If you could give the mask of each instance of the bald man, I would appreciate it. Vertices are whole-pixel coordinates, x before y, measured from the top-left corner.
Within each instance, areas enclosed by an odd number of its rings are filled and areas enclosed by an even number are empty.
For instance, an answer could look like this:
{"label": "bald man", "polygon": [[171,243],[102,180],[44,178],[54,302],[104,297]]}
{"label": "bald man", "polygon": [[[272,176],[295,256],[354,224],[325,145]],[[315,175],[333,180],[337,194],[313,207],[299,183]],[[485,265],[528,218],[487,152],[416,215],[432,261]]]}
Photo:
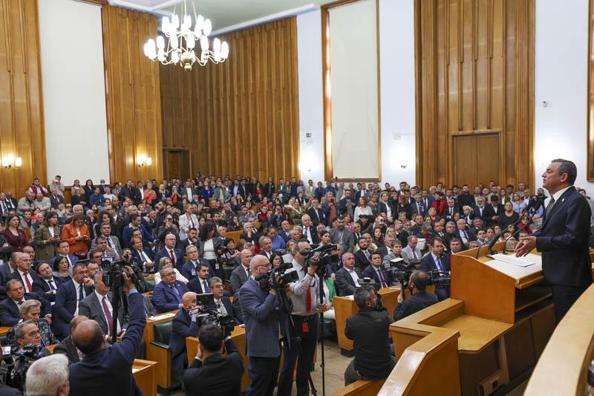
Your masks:
{"label": "bald man", "polygon": [[143,297],[136,289],[133,280],[125,273],[124,278],[124,291],[128,293],[129,325],[122,341],[113,345],[106,344],[104,334],[100,326],[96,321],[88,319],[81,322],[73,331],[72,338],[74,344],[84,355],[83,360],[70,366],[70,386],[72,395],[98,396],[109,395],[118,395],[125,396],[142,394],[135,381],[132,374],[132,365],[137,351],[141,344],[146,321],[144,308]]}
{"label": "bald man", "polygon": [[[70,334],[56,346],[53,353],[58,353],[65,354],[68,358],[70,364],[76,363],[80,361],[82,357],[82,353],[77,349],[72,340],[72,336]],[[89,319],[83,315],[77,315],[70,321],[70,333],[72,334],[77,326],[82,322]]]}
{"label": "bald man", "polygon": [[182,299],[182,306],[175,316],[172,322],[172,332],[170,340],[170,348],[172,355],[172,370],[175,376],[181,378],[183,371],[187,364],[186,351],[186,337],[192,336],[197,338],[199,330],[199,324],[197,321],[196,314],[191,311],[196,307],[196,293],[190,291],[183,294]]}

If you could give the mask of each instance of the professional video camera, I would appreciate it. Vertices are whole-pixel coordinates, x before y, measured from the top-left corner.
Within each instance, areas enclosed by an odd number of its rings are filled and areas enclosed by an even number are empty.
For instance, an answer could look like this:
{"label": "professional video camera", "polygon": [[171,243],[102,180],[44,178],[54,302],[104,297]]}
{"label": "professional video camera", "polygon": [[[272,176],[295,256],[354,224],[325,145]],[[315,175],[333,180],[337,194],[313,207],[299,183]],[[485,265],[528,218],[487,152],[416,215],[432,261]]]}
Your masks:
{"label": "professional video camera", "polygon": [[340,257],[335,253],[339,247],[334,244],[330,244],[326,245],[313,245],[315,246],[304,255],[306,256],[305,267],[307,268],[311,266],[317,266],[316,274],[321,278],[325,275],[327,265],[338,263]]}
{"label": "professional video camera", "polygon": [[408,282],[412,273],[416,268],[415,264],[410,264],[406,263],[402,258],[398,258],[390,261],[390,266],[387,270],[391,277],[396,280],[400,283],[403,290],[408,287]]}
{"label": "professional video camera", "polygon": [[214,295],[211,293],[206,293],[204,294],[198,294],[196,297],[197,306],[190,311],[190,316],[196,315],[197,320],[200,325],[213,324],[221,328],[225,337],[231,334],[236,324],[235,320],[230,316],[224,316],[220,314],[214,302]]}
{"label": "professional video camera", "polygon": [[13,347],[7,346],[2,346],[2,360],[0,363],[0,384],[7,385],[22,390],[23,390],[25,383],[27,370],[33,362],[46,355],[40,345],[28,345],[23,347],[17,346]]}
{"label": "professional video camera", "polygon": [[433,285],[437,288],[449,288],[451,284],[451,274],[448,272],[441,272],[438,270],[434,270],[428,273],[428,285]]}
{"label": "professional video camera", "polygon": [[[127,260],[124,256],[122,260],[114,261],[102,260],[101,265],[103,276],[103,282],[113,290],[115,290],[124,285],[124,279],[123,274],[125,271],[133,281],[137,289],[141,294],[147,291],[140,280],[143,279],[143,273],[141,268],[131,260]],[[132,273],[126,271],[126,267],[132,268]]]}
{"label": "professional video camera", "polygon": [[259,284],[261,289],[265,291],[269,291],[271,289],[277,290],[281,289],[288,284],[300,280],[297,272],[290,263],[283,263],[278,267],[256,277],[255,279]]}
{"label": "professional video camera", "polygon": [[376,291],[376,298],[377,298],[375,307],[371,308],[376,311],[380,311],[384,310],[381,294],[377,293],[379,289],[379,285],[376,284],[375,280],[369,277],[364,277],[357,280],[359,285],[358,288],[363,288],[372,289]]}

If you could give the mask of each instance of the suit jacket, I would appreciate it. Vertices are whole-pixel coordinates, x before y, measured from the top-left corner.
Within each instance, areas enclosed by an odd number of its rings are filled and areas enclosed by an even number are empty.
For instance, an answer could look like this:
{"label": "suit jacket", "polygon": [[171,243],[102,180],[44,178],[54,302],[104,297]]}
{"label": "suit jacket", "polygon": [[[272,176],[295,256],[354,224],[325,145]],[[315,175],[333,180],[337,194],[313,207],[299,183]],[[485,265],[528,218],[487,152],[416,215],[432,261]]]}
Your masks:
{"label": "suit jacket", "polygon": [[[18,305],[10,298],[5,298],[0,304],[0,326],[13,326],[17,324],[21,319],[21,317]],[[42,305],[41,310],[41,315],[42,317],[49,313],[48,309],[46,307],[45,300],[41,300]],[[32,300],[30,299],[40,300],[36,294],[30,294],[28,293],[24,295],[24,300]]]}
{"label": "suit jacket", "polygon": [[558,285],[580,287],[586,286],[592,283],[592,274],[588,243],[590,235],[590,223],[591,209],[585,198],[572,186],[561,195],[543,221],[542,228],[536,234],[536,247],[542,254],[542,266],[545,279],[552,285]]}
{"label": "suit jacket", "polygon": [[[354,294],[355,290],[358,286],[354,281],[348,271],[342,266],[335,274],[335,282],[338,296],[346,296]],[[361,278],[360,273],[355,269],[360,279]]]}
{"label": "suit jacket", "polygon": [[[462,234],[461,230],[457,229],[456,228],[455,234],[456,232],[456,237],[460,239],[462,243],[465,248],[468,248],[468,243],[464,243],[464,239],[462,238]],[[475,235],[473,234],[469,228],[465,228],[467,229],[465,230],[468,236],[468,241],[472,241],[476,239]]]}
{"label": "suit jacket", "polygon": [[495,212],[494,205],[490,204],[487,204],[485,209],[484,218],[488,225],[496,224],[498,220],[492,220],[492,217],[497,216],[501,216],[504,212],[505,211],[504,206],[500,204],[496,205],[497,209],[497,212]]}
{"label": "suit jacket", "polygon": [[274,358],[279,357],[281,352],[280,343],[275,341],[279,339],[279,322],[280,324],[281,334],[286,337],[288,336],[288,328],[287,315],[280,313],[278,297],[271,294],[261,289],[258,283],[253,279],[249,279],[240,290],[240,305],[243,313],[246,326],[246,337],[247,355],[250,357],[263,357]]}
{"label": "suit jacket", "polygon": [[[435,261],[432,254],[427,254],[421,261],[420,267],[422,271],[428,272],[435,271],[439,270]],[[442,266],[442,271],[450,271],[450,255],[445,253],[440,259]]]}
{"label": "suit jacket", "polygon": [[47,281],[44,280],[38,277],[34,280],[33,285],[33,291],[39,295],[43,295],[44,299],[51,303],[55,302],[55,298],[57,289],[63,282],[62,278],[57,277],[53,277],[54,284],[56,289],[52,293],[52,291]]}
{"label": "suit jacket", "polygon": [[70,336],[68,336],[55,347],[54,353],[60,353],[66,355],[70,364],[76,363],[80,361],[80,357],[79,356],[78,351],[72,340]]}
{"label": "suit jacket", "polygon": [[[232,304],[230,299],[229,298],[229,297],[224,296],[221,298],[221,302],[224,307],[226,311],[228,316],[235,320],[236,323],[239,324],[243,323],[242,320],[241,315],[237,312],[236,308],[237,307]],[[217,306],[213,304],[210,308],[210,309],[217,310],[218,308]]]}
{"label": "suit jacket", "polygon": [[[175,258],[176,258],[175,263],[175,267],[181,272],[184,262],[184,258],[183,260],[184,255],[181,250],[177,249],[172,249],[174,250]],[[154,263],[158,263],[161,258],[164,257],[170,257],[168,251],[164,248],[162,248],[155,253],[154,258]]]}
{"label": "suit jacket", "polygon": [[[104,334],[108,335],[109,331],[109,326],[107,320],[104,313],[102,305],[96,293],[93,293],[89,295],[79,303],[79,315],[83,315],[98,322]],[[121,331],[124,327],[124,322],[123,307],[120,307],[118,314],[118,319],[120,326]]]}
{"label": "suit jacket", "polygon": [[461,210],[459,206],[455,205],[452,208],[448,207],[445,208],[444,214],[443,214],[446,220],[448,220],[448,221],[453,219],[455,214],[457,213],[461,213]]}
{"label": "suit jacket", "polygon": [[[373,279],[378,288],[381,287],[381,282],[376,270],[373,267],[373,265],[369,265],[363,272],[363,277],[368,277]],[[382,274],[384,281],[386,284],[386,286],[390,286],[392,282],[391,276],[388,273],[383,267],[384,266],[380,266],[380,270]]]}
{"label": "suit jacket", "polygon": [[[365,267],[366,269],[371,263],[365,254],[361,249],[354,253],[355,259],[355,264],[356,268],[360,271],[364,271]],[[369,252],[370,254],[370,259],[371,257],[371,252]]]}
{"label": "suit jacket", "polygon": [[230,281],[231,293],[237,293],[241,287],[249,278],[242,264],[240,264],[233,270],[230,276]]}
{"label": "suit jacket", "polygon": [[70,395],[100,396],[107,395],[143,395],[136,384],[132,372],[132,367],[137,351],[141,344],[146,321],[144,311],[143,296],[137,292],[128,295],[130,318],[129,325],[122,341],[99,351],[85,356],[82,361],[70,366]]}
{"label": "suit jacket", "polygon": [[[149,272],[144,266],[145,260],[142,259],[140,254],[136,249],[132,248],[131,251],[133,260],[141,266],[141,268],[147,272]],[[157,267],[152,250],[145,248],[143,250],[144,254],[145,253],[149,260],[155,263],[155,265],[151,271],[150,272],[152,272],[156,271]]]}
{"label": "suit jacket", "polygon": [[198,337],[199,327],[197,321],[192,322],[189,314],[187,310],[182,308],[177,312],[172,321],[172,331],[170,339],[169,348],[171,350],[172,360],[172,372],[179,372],[184,368],[187,361],[186,352],[186,337]]}
{"label": "suit jacket", "polygon": [[[343,252],[352,252],[355,242],[354,234],[350,231],[345,228],[342,232],[342,246],[344,247]],[[341,243],[340,236],[341,231],[333,228],[329,231],[331,236],[332,243],[337,244]]]}
{"label": "suit jacket", "polygon": [[195,359],[190,368],[185,371],[183,378],[184,388],[187,396],[200,396],[241,395],[241,381],[244,370],[242,357],[231,339],[225,342],[227,356],[216,354],[211,356],[203,362]]}
{"label": "suit jacket", "polygon": [[[122,253],[122,248],[118,237],[114,235],[110,235],[109,238],[108,247],[110,247],[115,250],[115,251],[119,257]],[[96,238],[92,241],[91,245],[91,249],[95,249],[97,245],[97,240]]]}
{"label": "suit jacket", "polygon": [[410,264],[411,263],[415,263],[415,264],[420,262],[422,257],[422,253],[420,249],[416,248],[414,254],[415,252],[414,256],[412,249],[407,244],[402,250],[402,254],[401,252],[402,257],[406,263]]}
{"label": "suit jacket", "polygon": [[[58,270],[57,265],[57,260],[61,257],[63,257],[57,255],[50,259],[48,262],[52,267],[56,272]],[[68,257],[69,257],[72,267],[73,266],[79,261],[78,257],[73,255],[69,255]]]}
{"label": "suit jacket", "polygon": [[[18,270],[17,270],[10,275],[9,280],[11,279],[15,279],[21,281],[26,291],[26,283]],[[37,275],[34,271],[30,270],[29,273],[31,288],[30,293],[33,293],[33,285],[35,281],[39,279]],[[41,293],[40,298],[41,298],[45,297]]]}
{"label": "suit jacket", "polygon": [[[189,290],[194,292],[198,294],[204,294],[208,292],[210,292],[210,286],[208,290],[208,291],[204,289],[203,284],[203,280],[198,277],[195,277],[189,281],[187,286]],[[208,286],[208,279],[207,281],[206,280]]]}
{"label": "suit jacket", "polygon": [[411,204],[412,213],[417,214],[424,216],[426,215],[428,209],[426,205],[422,201],[420,202],[413,201]]}
{"label": "suit jacket", "polygon": [[[180,272],[186,279],[191,280],[197,276],[196,269],[195,265],[190,261],[188,261],[184,263]],[[201,264],[205,264],[209,265],[209,274],[211,277],[214,273],[214,269],[210,266],[210,264],[207,260],[203,259],[199,259],[196,264],[196,265]]]}
{"label": "suit jacket", "polygon": [[316,208],[310,207],[306,212],[310,217],[314,225],[315,226],[316,226],[321,223],[322,224],[326,224],[327,217],[322,208]]}
{"label": "suit jacket", "polygon": [[[72,319],[77,307],[77,292],[73,280],[68,280],[70,281],[63,282],[58,288],[55,299],[55,303],[52,309],[54,319],[52,325],[53,325],[54,333],[59,337],[64,337],[68,336],[70,331],[69,324]],[[88,296],[94,292],[94,288],[84,286],[85,296]]]}
{"label": "suit jacket", "polygon": [[[47,226],[43,225],[44,226],[39,227],[35,233],[32,243],[35,248],[35,256],[37,260],[41,260],[45,261],[50,259],[56,255],[56,251],[57,243],[51,243],[45,244],[44,241],[49,240],[51,236],[50,232]],[[58,226],[53,227],[54,231],[54,236],[60,238],[60,230]]]}
{"label": "suit jacket", "polygon": [[181,302],[181,298],[183,294],[189,291],[185,284],[181,282],[176,280],[174,285],[177,289],[179,293],[179,299],[175,292],[167,285],[162,282],[156,285],[153,291],[152,302],[157,312],[163,312],[170,311],[178,309]]}
{"label": "suit jacket", "polygon": [[[317,244],[320,242],[320,238],[317,232],[316,227],[313,226],[309,228],[309,231],[311,235],[312,244]],[[303,238],[306,239],[307,239],[306,232],[306,227],[303,227]]]}

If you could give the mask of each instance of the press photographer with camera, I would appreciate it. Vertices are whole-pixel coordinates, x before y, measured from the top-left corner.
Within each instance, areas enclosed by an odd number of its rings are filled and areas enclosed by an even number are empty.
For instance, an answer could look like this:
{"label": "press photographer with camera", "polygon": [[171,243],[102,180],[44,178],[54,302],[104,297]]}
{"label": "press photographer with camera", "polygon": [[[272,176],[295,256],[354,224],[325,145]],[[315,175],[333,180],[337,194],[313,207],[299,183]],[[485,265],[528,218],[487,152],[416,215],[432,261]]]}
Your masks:
{"label": "press photographer with camera", "polygon": [[[225,337],[221,327],[212,324],[208,324],[201,327],[198,337],[199,341],[199,347],[198,352],[191,366],[184,373],[183,382],[186,395],[193,396],[229,396],[241,394],[241,381],[244,371],[242,356],[229,336]],[[224,350],[227,355],[222,355]]]}
{"label": "press photographer with camera", "polygon": [[299,280],[289,284],[289,288],[291,292],[292,311],[291,342],[286,345],[283,365],[279,378],[278,395],[291,395],[294,369],[298,358],[300,363],[297,367],[296,383],[297,389],[297,395],[309,395],[309,374],[313,367],[313,362],[318,336],[318,312],[327,310],[327,304],[319,304],[319,277],[316,273],[320,264],[315,257],[311,257],[311,248],[308,240],[301,240],[294,246],[292,267],[297,271]]}
{"label": "press photographer with camera", "polygon": [[389,332],[390,319],[385,309],[378,309],[378,299],[375,289],[372,285],[364,285],[357,288],[354,294],[354,300],[359,310],[357,314],[346,319],[345,336],[353,341],[354,351],[354,358],[346,369],[344,376],[346,386],[360,379],[378,379],[387,378],[395,364],[395,359],[391,352]]}
{"label": "press photographer with camera", "polygon": [[412,296],[403,301],[402,292],[398,297],[398,304],[394,313],[395,320],[399,320],[417,312],[438,302],[438,297],[434,294],[426,292],[426,288],[429,282],[429,278],[426,272],[420,271],[413,271],[408,281],[407,286]]}
{"label": "press photographer with camera", "polygon": [[249,372],[251,381],[248,391],[248,395],[267,396],[272,394],[277,381],[281,350],[280,342],[278,342],[280,329],[281,336],[288,337],[288,316],[281,308],[276,288],[262,288],[256,278],[261,278],[268,273],[270,266],[268,259],[261,255],[255,255],[250,262],[251,276],[244,284],[239,291],[241,307],[245,321],[247,353],[249,360]]}
{"label": "press photographer with camera", "polygon": [[143,296],[137,291],[134,281],[134,271],[127,266],[122,274],[123,290],[127,294],[129,311],[129,324],[122,341],[112,345],[107,344],[102,330],[97,322],[89,319],[83,321],[73,330],[72,339],[75,345],[84,355],[81,361],[70,366],[70,387],[72,395],[98,396],[109,395],[137,395],[141,393],[133,377],[132,368],[136,353],[141,343],[146,322]]}

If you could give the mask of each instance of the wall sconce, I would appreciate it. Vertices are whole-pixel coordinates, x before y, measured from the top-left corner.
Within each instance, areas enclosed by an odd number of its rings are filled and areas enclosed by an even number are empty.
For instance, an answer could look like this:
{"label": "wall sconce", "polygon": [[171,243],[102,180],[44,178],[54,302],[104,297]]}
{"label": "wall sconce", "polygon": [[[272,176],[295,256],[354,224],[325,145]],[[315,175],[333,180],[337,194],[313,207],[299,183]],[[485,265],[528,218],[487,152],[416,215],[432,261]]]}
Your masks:
{"label": "wall sconce", "polygon": [[147,166],[147,167],[152,165],[152,158],[147,156],[143,154],[144,155],[139,155],[137,161],[137,166],[142,167]]}
{"label": "wall sconce", "polygon": [[2,167],[9,169],[10,168],[18,168],[22,167],[23,162],[22,157],[16,157],[12,154],[10,154],[2,158]]}

